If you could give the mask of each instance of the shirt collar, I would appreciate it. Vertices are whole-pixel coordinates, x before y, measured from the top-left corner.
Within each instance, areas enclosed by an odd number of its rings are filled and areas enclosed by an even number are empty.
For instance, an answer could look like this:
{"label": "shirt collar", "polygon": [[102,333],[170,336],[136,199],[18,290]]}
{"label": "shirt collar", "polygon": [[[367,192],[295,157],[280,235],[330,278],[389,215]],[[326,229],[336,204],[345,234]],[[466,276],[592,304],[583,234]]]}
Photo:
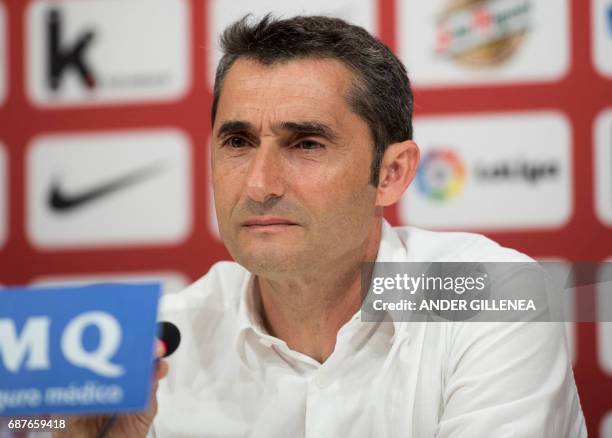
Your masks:
{"label": "shirt collar", "polygon": [[[285,342],[269,334],[265,328],[261,316],[261,305],[260,298],[254,287],[255,277],[250,271],[245,278],[240,291],[240,300],[238,310],[238,331],[236,341],[236,346],[240,355],[244,357],[244,344],[249,333],[254,333],[262,344],[269,346],[274,345],[282,345],[287,346]],[[379,249],[377,254],[376,263],[381,262],[392,262],[405,261],[407,257],[406,247],[390,224],[383,218]],[[393,338],[396,338],[402,322],[393,317],[393,313],[389,312],[388,317],[385,321],[393,321],[394,333]],[[360,310],[353,316],[349,322],[360,319]]]}
{"label": "shirt collar", "polygon": [[270,335],[265,328],[262,317],[261,299],[255,288],[255,275],[249,272],[240,290],[240,301],[238,311],[238,337],[243,339],[249,331],[254,332],[264,344],[268,344],[283,343],[283,341]]}
{"label": "shirt collar", "polygon": [[[408,261],[407,243],[401,240],[399,236],[392,226],[383,218],[380,244],[375,263],[388,262],[399,262]],[[392,320],[395,332],[394,337],[395,339],[403,322],[392,312],[388,312],[385,321]]]}

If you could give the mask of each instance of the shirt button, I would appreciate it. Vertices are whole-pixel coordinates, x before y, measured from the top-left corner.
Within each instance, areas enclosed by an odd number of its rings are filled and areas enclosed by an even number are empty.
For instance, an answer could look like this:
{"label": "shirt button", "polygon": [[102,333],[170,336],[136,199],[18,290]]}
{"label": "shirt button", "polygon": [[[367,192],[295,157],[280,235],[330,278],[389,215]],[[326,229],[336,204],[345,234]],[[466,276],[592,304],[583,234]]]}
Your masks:
{"label": "shirt button", "polygon": [[332,378],[330,374],[322,370],[318,370],[320,371],[317,371],[313,379],[315,384],[318,388],[322,389],[328,386],[332,383]]}

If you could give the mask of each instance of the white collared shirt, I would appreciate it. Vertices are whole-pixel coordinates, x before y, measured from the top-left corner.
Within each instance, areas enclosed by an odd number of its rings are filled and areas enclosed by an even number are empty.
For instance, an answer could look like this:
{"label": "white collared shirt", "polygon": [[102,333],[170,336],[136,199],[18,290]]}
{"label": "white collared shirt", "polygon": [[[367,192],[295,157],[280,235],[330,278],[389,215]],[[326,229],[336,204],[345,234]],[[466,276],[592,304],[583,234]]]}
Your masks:
{"label": "white collared shirt", "polygon": [[[255,438],[394,437],[412,438],[481,437],[586,437],[586,429],[568,356],[562,323],[377,322],[362,322],[358,313],[339,330],[334,351],[322,365],[306,355],[290,349],[284,341],[265,333],[252,294],[253,275],[235,262],[219,262],[209,272],[181,293],[164,297],[161,319],[175,323],[181,331],[182,341],[176,353],[169,358],[170,373],[161,383],[157,394],[159,409],[150,435],[154,437],[251,437]],[[477,234],[431,232],[412,227],[394,228],[384,221],[377,261],[530,261],[528,257]]]}

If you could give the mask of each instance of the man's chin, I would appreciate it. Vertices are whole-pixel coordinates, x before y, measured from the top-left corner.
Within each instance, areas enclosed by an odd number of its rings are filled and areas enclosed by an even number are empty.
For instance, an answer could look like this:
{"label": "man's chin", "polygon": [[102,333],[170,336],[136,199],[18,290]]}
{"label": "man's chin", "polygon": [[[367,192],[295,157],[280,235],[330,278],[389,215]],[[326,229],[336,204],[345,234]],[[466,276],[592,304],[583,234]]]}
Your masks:
{"label": "man's chin", "polygon": [[295,230],[277,230],[271,231],[241,230],[233,242],[232,248],[228,247],[234,260],[251,272],[260,275],[279,273],[289,273],[303,265],[303,261],[308,245],[301,232],[303,228],[295,225]]}
{"label": "man's chin", "polygon": [[256,247],[249,251],[243,251],[234,259],[252,273],[257,275],[266,276],[272,276],[292,273],[296,271],[301,264],[299,261],[299,252],[296,247],[289,248],[278,245],[266,245],[265,243],[256,245]]}

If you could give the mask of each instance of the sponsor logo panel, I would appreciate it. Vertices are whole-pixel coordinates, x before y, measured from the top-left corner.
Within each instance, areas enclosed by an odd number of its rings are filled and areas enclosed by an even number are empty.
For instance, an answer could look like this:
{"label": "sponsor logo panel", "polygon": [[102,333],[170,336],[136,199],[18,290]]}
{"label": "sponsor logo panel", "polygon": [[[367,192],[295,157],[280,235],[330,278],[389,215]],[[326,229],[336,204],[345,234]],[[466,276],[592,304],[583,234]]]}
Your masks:
{"label": "sponsor logo panel", "polygon": [[[603,320],[604,309],[608,309],[612,308],[612,283],[606,280],[612,278],[612,258],[608,258],[605,263],[600,263],[600,269],[598,273],[597,290],[597,308],[600,312],[598,319]],[[612,377],[612,322],[598,322],[598,334],[597,338],[598,344],[598,358],[601,369]]]}
{"label": "sponsor logo panel", "polygon": [[163,130],[40,136],[33,141],[28,150],[27,159],[27,224],[28,236],[35,245],[45,248],[118,245],[176,243],[184,239],[191,227],[191,154],[189,140],[180,130]]}
{"label": "sponsor logo panel", "polygon": [[311,0],[305,3],[291,2],[280,0],[260,0],[256,2],[247,2],[232,0],[212,0],[210,4],[208,34],[207,39],[213,47],[209,52],[208,71],[208,79],[211,89],[214,83],[215,71],[221,55],[217,42],[222,31],[230,24],[248,14],[253,14],[253,17],[260,18],[271,12],[276,17],[289,17],[301,14],[315,14],[342,18],[347,21],[363,27],[372,33],[376,35],[377,9],[377,2],[373,0],[340,0],[332,2],[325,0]]}
{"label": "sponsor logo panel", "polygon": [[7,78],[8,72],[8,35],[7,16],[4,4],[1,0],[0,3],[0,106],[4,103],[6,98],[8,82]]}
{"label": "sponsor logo panel", "polygon": [[[398,39],[399,54],[408,67],[414,86],[432,86],[486,84],[510,82],[551,81],[560,79],[569,68],[569,0],[554,1],[550,0],[435,0],[431,1],[407,0],[398,3],[399,16]],[[541,62],[543,56],[548,62]]]}
{"label": "sponsor logo panel", "polygon": [[595,211],[600,221],[608,226],[612,226],[612,108],[610,108],[600,114],[596,119],[594,126],[594,161]]}
{"label": "sponsor logo panel", "polygon": [[612,78],[612,58],[609,53],[612,53],[612,0],[593,0],[591,9],[592,13],[592,18],[593,58],[596,70],[603,76],[607,78]]}
{"label": "sponsor logo panel", "polygon": [[[142,359],[152,357],[159,297],[158,284],[139,285],[107,284],[80,288],[9,288],[0,295],[1,344],[3,352],[0,370],[3,401],[1,415],[6,416],[58,413],[132,412],[146,409],[150,391],[150,380],[153,362]],[[35,423],[34,430],[42,426]]]}
{"label": "sponsor logo panel", "polygon": [[4,145],[0,141],[0,251],[3,247],[8,237],[8,187],[9,183],[8,178],[8,172],[7,159]]}
{"label": "sponsor logo panel", "polygon": [[572,195],[570,125],[561,114],[553,112],[451,117],[416,118],[415,123],[416,140],[421,148],[421,161],[416,178],[400,202],[400,216],[403,222],[428,228],[521,229],[536,227],[560,227],[569,219],[572,208]]}
{"label": "sponsor logo panel", "polygon": [[85,2],[77,0],[52,1],[44,0],[31,3],[27,13],[27,30],[28,66],[27,83],[29,96],[35,104],[50,107],[72,105],[94,105],[138,101],[178,99],[186,92],[190,77],[189,46],[190,40],[188,3],[184,0],[169,2],[161,0],[134,0],[127,2],[112,0],[92,0]]}
{"label": "sponsor logo panel", "polygon": [[179,292],[189,285],[190,281],[182,273],[174,272],[126,273],[107,273],[97,274],[49,276],[36,278],[31,285],[42,286],[83,286],[92,284],[113,282],[122,283],[137,284],[155,282],[162,282],[162,294],[171,294]]}

